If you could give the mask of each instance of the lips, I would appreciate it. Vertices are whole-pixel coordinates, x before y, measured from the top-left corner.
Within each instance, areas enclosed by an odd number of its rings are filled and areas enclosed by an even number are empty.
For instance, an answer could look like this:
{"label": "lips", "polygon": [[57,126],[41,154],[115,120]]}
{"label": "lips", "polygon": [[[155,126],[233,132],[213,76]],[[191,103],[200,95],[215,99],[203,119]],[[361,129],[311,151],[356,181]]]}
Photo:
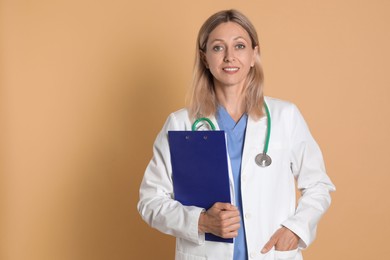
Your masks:
{"label": "lips", "polygon": [[235,72],[239,70],[239,68],[237,67],[227,67],[223,68],[224,71],[229,72]]}

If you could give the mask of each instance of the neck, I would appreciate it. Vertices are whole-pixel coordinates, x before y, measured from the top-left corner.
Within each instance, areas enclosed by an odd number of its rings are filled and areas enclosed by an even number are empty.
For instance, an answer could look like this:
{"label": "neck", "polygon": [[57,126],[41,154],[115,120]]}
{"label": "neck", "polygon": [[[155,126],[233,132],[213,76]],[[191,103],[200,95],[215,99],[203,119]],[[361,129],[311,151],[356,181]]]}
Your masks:
{"label": "neck", "polygon": [[241,118],[245,111],[244,96],[244,92],[243,94],[242,88],[233,87],[221,87],[216,85],[215,88],[217,100],[218,100],[219,104],[223,106],[232,118],[236,123]]}

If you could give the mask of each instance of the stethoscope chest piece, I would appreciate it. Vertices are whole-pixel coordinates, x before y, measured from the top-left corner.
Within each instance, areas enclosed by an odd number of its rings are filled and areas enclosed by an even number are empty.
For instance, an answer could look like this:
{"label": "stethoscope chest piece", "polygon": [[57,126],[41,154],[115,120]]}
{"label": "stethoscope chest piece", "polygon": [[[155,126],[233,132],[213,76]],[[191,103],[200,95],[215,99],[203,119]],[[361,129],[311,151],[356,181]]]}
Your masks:
{"label": "stethoscope chest piece", "polygon": [[272,159],[268,155],[264,153],[262,153],[258,154],[255,158],[255,161],[258,166],[263,167],[267,167],[272,163]]}

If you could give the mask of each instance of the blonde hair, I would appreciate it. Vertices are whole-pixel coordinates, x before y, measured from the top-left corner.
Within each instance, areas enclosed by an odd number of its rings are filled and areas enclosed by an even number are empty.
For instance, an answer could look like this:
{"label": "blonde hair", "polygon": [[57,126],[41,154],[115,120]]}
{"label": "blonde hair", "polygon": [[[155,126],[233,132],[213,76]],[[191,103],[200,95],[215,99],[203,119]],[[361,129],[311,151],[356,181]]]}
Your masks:
{"label": "blonde hair", "polygon": [[[209,35],[220,23],[232,22],[236,23],[246,30],[250,37],[253,50],[259,43],[257,33],[249,19],[237,10],[225,10],[216,13],[209,17],[202,26],[198,33],[192,86],[188,94],[187,101],[190,118],[205,117],[215,115],[218,104],[215,93],[213,80],[213,76],[202,61],[201,52],[206,52],[206,47]],[[246,112],[255,119],[259,119],[263,114],[263,105],[264,101],[263,92],[263,83],[264,79],[263,70],[260,61],[260,52],[258,47],[258,54],[256,58],[254,66],[250,70],[246,79],[245,90],[244,88]]]}

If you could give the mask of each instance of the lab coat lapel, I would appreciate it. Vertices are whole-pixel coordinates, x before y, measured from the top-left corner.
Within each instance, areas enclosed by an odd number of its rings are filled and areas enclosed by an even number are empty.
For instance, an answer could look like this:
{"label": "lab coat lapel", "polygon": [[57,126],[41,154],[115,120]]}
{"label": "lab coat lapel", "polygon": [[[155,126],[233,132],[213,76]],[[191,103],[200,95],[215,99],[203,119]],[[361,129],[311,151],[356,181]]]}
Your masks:
{"label": "lab coat lapel", "polygon": [[213,123],[216,128],[215,130],[220,130],[220,128],[217,121],[215,116],[213,115],[214,116],[210,116],[209,118]]}
{"label": "lab coat lapel", "polygon": [[248,118],[245,136],[244,146],[242,160],[241,168],[241,172],[244,172],[249,160],[255,160],[255,156],[263,151],[264,141],[265,136],[264,135],[266,131],[266,117],[263,116],[260,120],[256,120],[249,116]]}

